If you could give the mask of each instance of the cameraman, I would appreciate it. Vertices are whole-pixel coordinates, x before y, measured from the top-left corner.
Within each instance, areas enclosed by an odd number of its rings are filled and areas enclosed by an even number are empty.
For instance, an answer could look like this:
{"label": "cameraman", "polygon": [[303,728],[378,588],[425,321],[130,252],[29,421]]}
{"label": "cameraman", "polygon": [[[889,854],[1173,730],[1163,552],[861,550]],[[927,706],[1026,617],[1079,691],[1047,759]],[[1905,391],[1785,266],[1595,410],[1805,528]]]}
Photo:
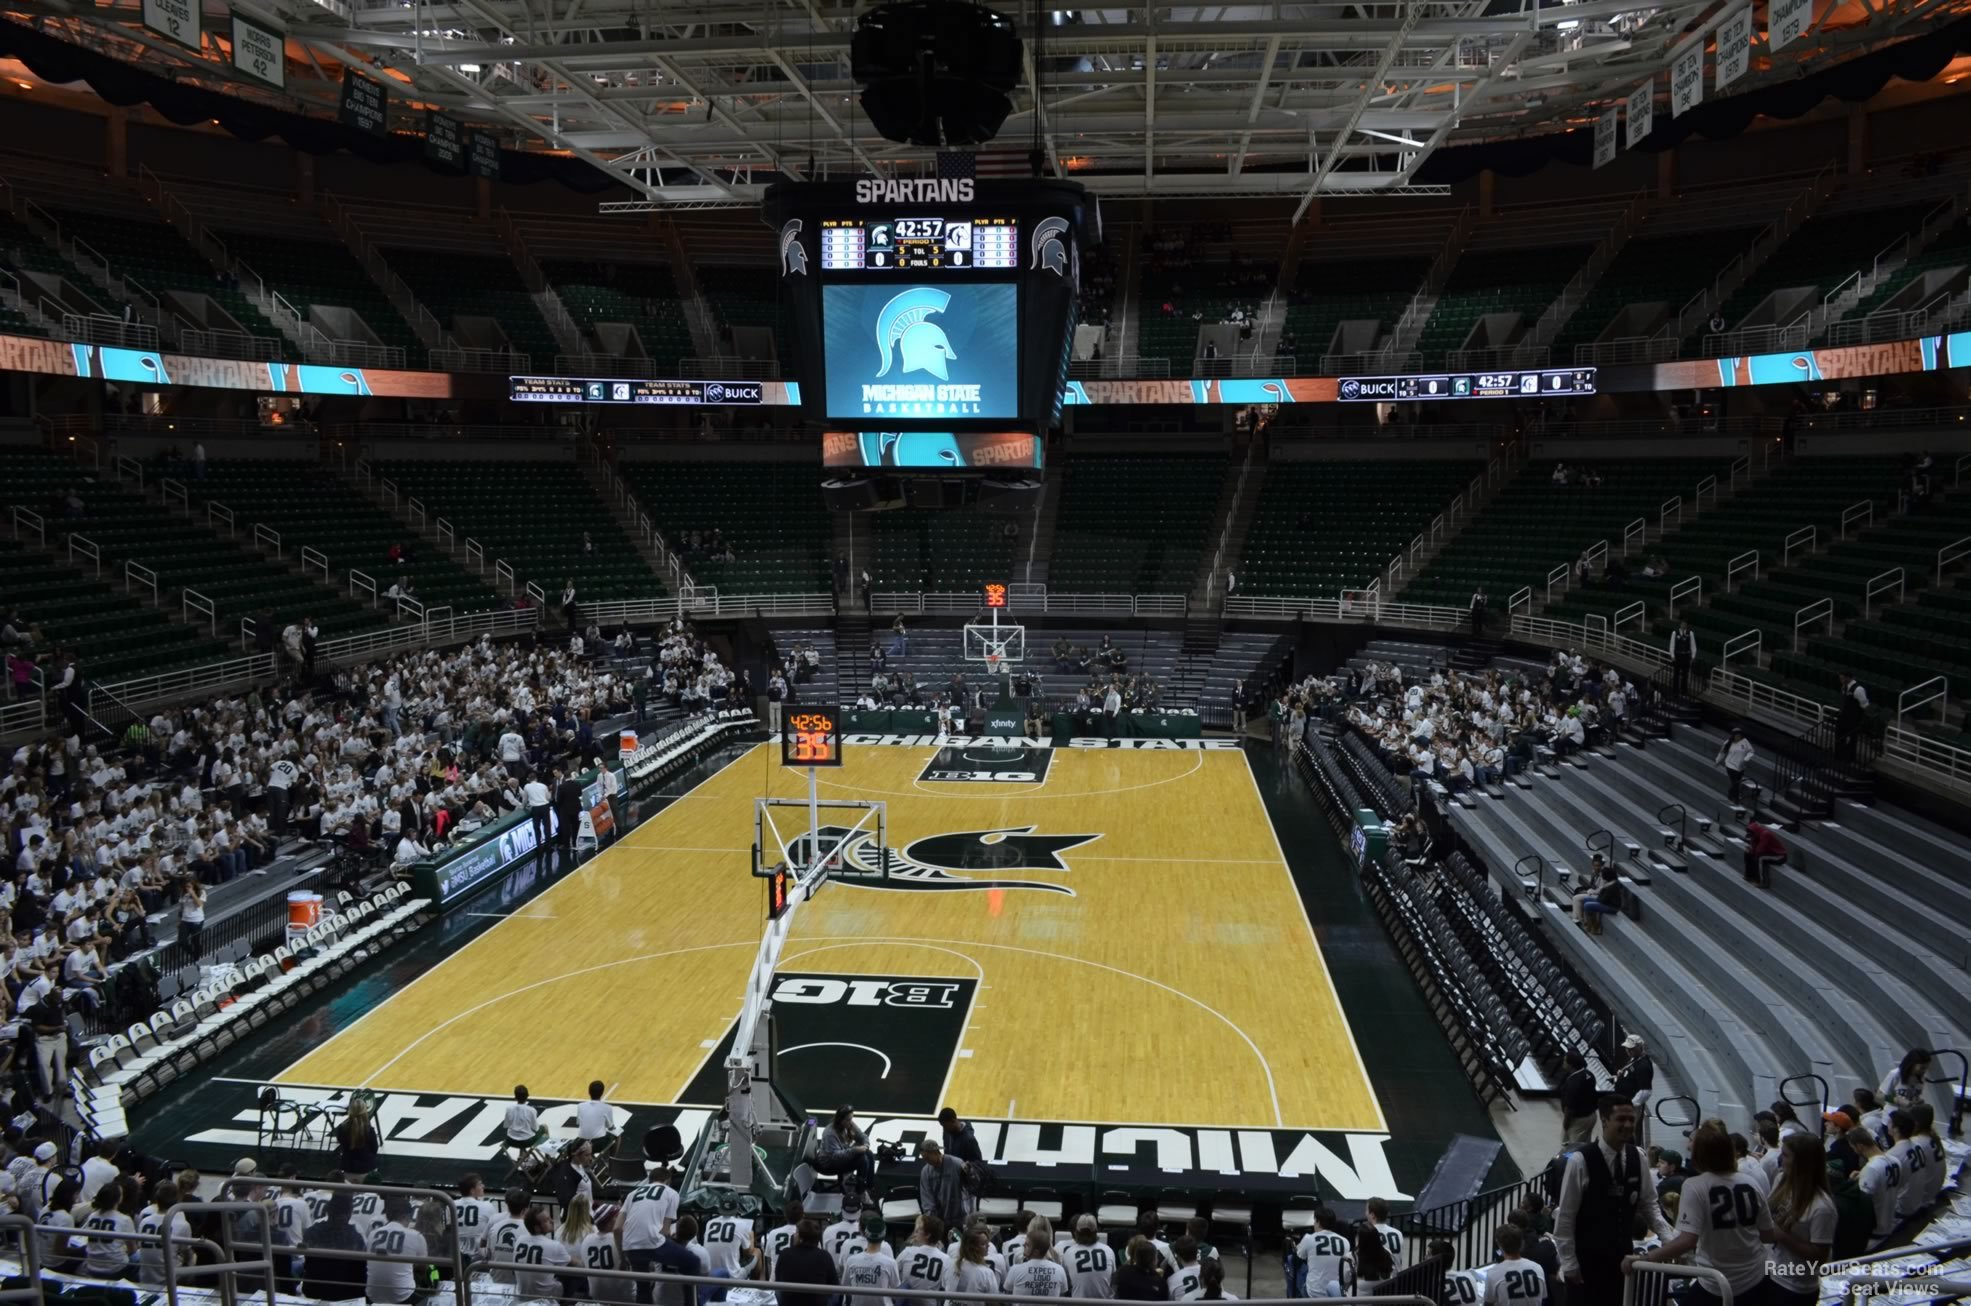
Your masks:
{"label": "cameraman", "polygon": [[875,1160],[870,1151],[869,1140],[854,1122],[852,1105],[843,1105],[836,1113],[830,1125],[822,1131],[818,1154],[812,1164],[818,1173],[844,1176],[844,1213],[859,1208],[862,1195],[873,1192],[876,1174]]}

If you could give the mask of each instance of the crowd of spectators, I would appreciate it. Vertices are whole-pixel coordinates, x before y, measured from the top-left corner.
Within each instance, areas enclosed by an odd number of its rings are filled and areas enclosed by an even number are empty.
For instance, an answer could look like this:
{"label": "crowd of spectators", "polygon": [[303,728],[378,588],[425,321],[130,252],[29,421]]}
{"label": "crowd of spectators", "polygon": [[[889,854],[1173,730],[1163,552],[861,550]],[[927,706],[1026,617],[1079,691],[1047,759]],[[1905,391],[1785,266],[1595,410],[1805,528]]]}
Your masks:
{"label": "crowd of spectators", "polygon": [[489,638],[453,649],[418,651],[338,670],[320,682],[298,680],[167,708],[132,723],[118,747],[97,747],[70,725],[14,751],[0,785],[6,825],[6,875],[0,882],[0,936],[6,940],[0,1058],[31,1047],[43,1096],[61,1088],[66,1060],[65,1011],[99,1006],[114,964],[153,944],[155,927],[177,908],[177,937],[190,960],[200,956],[208,888],[264,868],[287,840],[336,842],[370,868],[410,864],[525,805],[527,781],[587,763],[599,753],[598,724],[661,697],[688,715],[752,692],[687,625],[675,623],[656,638],[647,658],[626,641],[571,639],[567,649],[544,642],[496,643]]}

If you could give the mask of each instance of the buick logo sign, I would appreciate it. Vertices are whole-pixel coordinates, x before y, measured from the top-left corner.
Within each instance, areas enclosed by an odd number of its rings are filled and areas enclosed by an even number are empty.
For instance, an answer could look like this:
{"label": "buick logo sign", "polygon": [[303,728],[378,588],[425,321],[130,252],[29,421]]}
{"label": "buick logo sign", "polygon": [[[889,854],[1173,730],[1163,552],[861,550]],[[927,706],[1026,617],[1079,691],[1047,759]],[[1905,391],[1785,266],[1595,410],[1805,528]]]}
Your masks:
{"label": "buick logo sign", "polygon": [[1341,398],[1348,399],[1359,398],[1360,388],[1359,382],[1351,378],[1342,380],[1340,387]]}
{"label": "buick logo sign", "polygon": [[705,397],[708,402],[722,402],[725,397],[725,387],[720,383],[714,382],[708,384],[705,389]]}
{"label": "buick logo sign", "polygon": [[700,392],[701,401],[709,404],[762,403],[763,393],[761,385],[757,383],[705,382]]}

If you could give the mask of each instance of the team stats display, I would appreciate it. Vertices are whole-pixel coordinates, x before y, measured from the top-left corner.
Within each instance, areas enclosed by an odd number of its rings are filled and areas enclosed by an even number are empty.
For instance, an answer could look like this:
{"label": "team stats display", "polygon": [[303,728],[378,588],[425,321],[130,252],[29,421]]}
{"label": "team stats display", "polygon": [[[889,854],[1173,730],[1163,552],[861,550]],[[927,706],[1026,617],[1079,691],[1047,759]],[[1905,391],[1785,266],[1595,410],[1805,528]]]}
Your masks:
{"label": "team stats display", "polygon": [[1011,283],[884,281],[822,286],[823,349],[828,416],[838,419],[1010,419],[1019,412],[1018,287]]}
{"label": "team stats display", "polygon": [[914,216],[876,219],[846,218],[823,219],[821,226],[821,264],[824,272],[901,270],[1016,271],[1019,264],[1018,222],[1008,217]]}

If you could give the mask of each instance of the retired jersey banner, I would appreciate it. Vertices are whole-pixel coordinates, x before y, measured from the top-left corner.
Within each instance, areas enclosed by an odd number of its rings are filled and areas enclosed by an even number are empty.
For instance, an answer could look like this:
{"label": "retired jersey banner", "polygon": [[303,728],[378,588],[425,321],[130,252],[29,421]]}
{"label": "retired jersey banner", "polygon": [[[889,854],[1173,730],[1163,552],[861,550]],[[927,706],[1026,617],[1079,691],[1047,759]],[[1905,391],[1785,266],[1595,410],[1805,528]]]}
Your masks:
{"label": "retired jersey banner", "polygon": [[1715,82],[1716,89],[1720,91],[1741,77],[1748,70],[1753,33],[1753,9],[1747,3],[1724,20],[1718,28]]}
{"label": "retired jersey banner", "polygon": [[1593,168],[1599,169],[1614,161],[1617,153],[1617,111],[1609,106],[1596,120],[1593,135]]}
{"label": "retired jersey banner", "polygon": [[1626,99],[1626,144],[1628,148],[1634,149],[1653,130],[1654,86],[1652,79],[1640,84]]}
{"label": "retired jersey banner", "polygon": [[1813,5],[1811,0],[1772,0],[1768,11],[1769,27],[1768,44],[1770,50],[1775,52],[1805,34],[1812,21]]}

